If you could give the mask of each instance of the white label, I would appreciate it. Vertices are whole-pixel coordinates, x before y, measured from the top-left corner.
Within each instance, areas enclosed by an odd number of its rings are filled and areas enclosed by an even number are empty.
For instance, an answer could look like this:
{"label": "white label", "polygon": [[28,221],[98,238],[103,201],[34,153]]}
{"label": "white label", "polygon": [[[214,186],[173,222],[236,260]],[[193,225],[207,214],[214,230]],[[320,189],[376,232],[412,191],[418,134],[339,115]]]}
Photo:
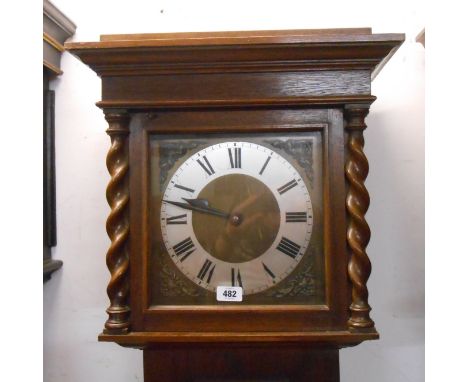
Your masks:
{"label": "white label", "polygon": [[238,302],[242,301],[243,291],[242,287],[236,287],[218,286],[217,289],[217,301],[225,301]]}

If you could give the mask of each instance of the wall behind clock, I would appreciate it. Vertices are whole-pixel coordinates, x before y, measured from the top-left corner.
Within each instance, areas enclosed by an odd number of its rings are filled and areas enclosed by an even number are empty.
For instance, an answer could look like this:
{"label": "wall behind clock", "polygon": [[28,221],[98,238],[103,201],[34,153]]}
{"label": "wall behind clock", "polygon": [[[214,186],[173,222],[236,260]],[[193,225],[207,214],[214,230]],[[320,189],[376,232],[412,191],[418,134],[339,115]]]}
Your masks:
{"label": "wall behind clock", "polygon": [[[414,40],[425,24],[417,1],[375,3],[330,1],[319,3],[295,0],[272,2],[237,1],[233,2],[215,1],[78,1],[55,0],[55,4],[77,24],[74,41],[96,41],[100,34],[190,31],[362,27],[372,26],[374,33],[406,33],[408,39],[372,84],[372,93],[378,97],[367,120],[366,151],[371,167],[367,183],[372,199],[367,217],[372,229],[372,237],[368,250],[374,266],[369,283],[372,312],[382,339],[341,351],[342,382],[424,381],[424,79],[425,63],[423,46]],[[105,199],[105,188],[109,178],[105,165],[105,158],[109,145],[103,113],[93,105],[100,97],[100,79],[89,69],[66,52],[61,61],[65,74],[52,84],[56,92],[56,146],[58,243],[53,258],[64,260],[64,265],[44,287],[44,381],[54,382],[111,380],[115,382],[142,381],[142,352],[135,350],[125,349],[114,344],[97,343],[97,334],[101,332],[106,316],[104,309],[108,303],[105,291],[109,276],[105,264],[105,253],[109,243],[105,230],[105,222],[109,209]]]}

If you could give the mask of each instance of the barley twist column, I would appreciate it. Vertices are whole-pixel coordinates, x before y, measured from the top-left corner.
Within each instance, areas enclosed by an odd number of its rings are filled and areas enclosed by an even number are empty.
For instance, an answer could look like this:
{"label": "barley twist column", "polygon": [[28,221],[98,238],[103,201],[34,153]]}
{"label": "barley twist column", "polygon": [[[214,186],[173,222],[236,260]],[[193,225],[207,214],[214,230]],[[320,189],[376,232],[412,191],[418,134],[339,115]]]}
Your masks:
{"label": "barley twist column", "polygon": [[370,200],[368,192],[364,184],[369,168],[367,159],[363,151],[364,143],[363,131],[366,127],[365,118],[369,110],[367,106],[350,106],[345,109],[345,114],[347,134],[347,155],[345,167],[345,172],[348,188],[346,199],[346,208],[348,216],[347,231],[347,242],[350,253],[348,265],[348,274],[352,287],[352,302],[350,306],[350,317],[347,325],[352,329],[374,328],[374,323],[369,315],[371,308],[368,303],[368,290],[366,284],[371,272],[371,263],[365,250],[370,239],[370,229],[364,217],[368,209]]}
{"label": "barley twist column", "polygon": [[109,317],[105,324],[104,334],[126,334],[129,330],[130,309],[128,305],[129,291],[129,264],[128,245],[129,231],[128,210],[129,206],[128,175],[129,170],[128,153],[129,118],[126,113],[106,112],[105,117],[109,125],[107,132],[111,139],[111,146],[106,159],[107,168],[111,176],[106,192],[106,197],[111,209],[106,224],[106,228],[111,244],[107,252],[106,261],[111,277],[107,289],[107,293],[110,300],[110,305],[107,310]]}

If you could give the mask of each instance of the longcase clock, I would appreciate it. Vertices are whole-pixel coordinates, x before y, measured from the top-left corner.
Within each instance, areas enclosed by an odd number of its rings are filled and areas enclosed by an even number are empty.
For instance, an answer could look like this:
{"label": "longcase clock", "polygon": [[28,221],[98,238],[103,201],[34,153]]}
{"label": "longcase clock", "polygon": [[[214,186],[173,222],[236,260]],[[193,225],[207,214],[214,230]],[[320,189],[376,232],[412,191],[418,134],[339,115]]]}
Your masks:
{"label": "longcase clock", "polygon": [[102,77],[102,100],[97,104],[104,112],[112,144],[106,161],[111,177],[106,193],[111,210],[106,226],[111,242],[106,259],[110,273],[108,319],[99,340],[143,349],[145,381],[339,381],[339,348],[379,338],[369,313],[367,281],[372,267],[365,250],[371,233],[364,217],[370,201],[364,184],[369,166],[363,151],[364,120],[375,97],[371,95],[370,82],[403,41],[402,34],[373,34],[369,28],[357,29],[270,31],[121,35],[104,35],[99,42],[68,43],[66,48]]}

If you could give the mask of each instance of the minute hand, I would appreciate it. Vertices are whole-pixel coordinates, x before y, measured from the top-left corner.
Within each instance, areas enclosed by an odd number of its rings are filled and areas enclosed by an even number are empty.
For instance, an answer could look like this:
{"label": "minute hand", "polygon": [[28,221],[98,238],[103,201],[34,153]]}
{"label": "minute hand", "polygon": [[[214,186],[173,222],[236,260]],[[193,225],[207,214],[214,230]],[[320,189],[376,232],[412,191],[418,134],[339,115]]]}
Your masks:
{"label": "minute hand", "polygon": [[228,219],[230,218],[230,214],[223,211],[206,206],[194,205],[189,204],[175,201],[164,200],[162,201],[179,207],[180,207],[184,209],[195,211],[221,217]]}

